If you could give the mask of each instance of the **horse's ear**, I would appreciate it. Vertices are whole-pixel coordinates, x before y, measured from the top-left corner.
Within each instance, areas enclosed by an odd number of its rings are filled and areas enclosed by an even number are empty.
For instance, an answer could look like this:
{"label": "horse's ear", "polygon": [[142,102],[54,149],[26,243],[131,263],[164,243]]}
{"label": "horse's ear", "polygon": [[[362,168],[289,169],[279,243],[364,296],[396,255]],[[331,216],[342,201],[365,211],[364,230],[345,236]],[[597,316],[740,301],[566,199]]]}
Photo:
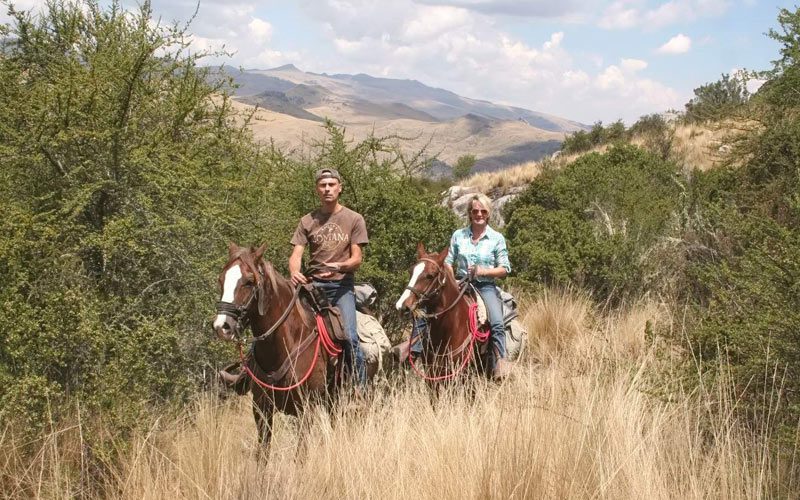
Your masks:
{"label": "horse's ear", "polygon": [[417,258],[419,259],[423,257],[426,254],[424,244],[420,240],[417,245],[417,250],[416,248],[417,254]]}
{"label": "horse's ear", "polygon": [[442,263],[444,262],[448,254],[449,250],[449,246],[447,246],[437,255],[437,260]]}
{"label": "horse's ear", "polygon": [[231,241],[228,245],[229,259],[234,257],[233,256],[239,251],[239,248],[235,243]]}
{"label": "horse's ear", "polygon": [[264,254],[267,247],[267,246],[266,242],[259,247],[255,250],[254,255],[254,260],[257,262],[262,258]]}

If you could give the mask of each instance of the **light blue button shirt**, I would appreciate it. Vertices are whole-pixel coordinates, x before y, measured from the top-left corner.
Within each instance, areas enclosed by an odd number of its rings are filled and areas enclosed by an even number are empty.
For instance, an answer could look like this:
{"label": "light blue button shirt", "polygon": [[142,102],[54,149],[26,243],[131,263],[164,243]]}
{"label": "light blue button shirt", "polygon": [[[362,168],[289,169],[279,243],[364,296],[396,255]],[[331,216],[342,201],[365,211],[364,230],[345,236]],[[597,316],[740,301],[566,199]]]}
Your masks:
{"label": "light blue button shirt", "polygon": [[[451,238],[449,251],[444,263],[452,266],[456,263],[454,267],[457,277],[462,277],[466,274],[468,266],[476,265],[487,268],[502,267],[510,274],[511,270],[505,239],[503,235],[488,226],[477,243],[472,243],[472,231],[470,226],[455,231]],[[494,278],[484,276],[476,277],[476,281],[483,282],[494,282]]]}

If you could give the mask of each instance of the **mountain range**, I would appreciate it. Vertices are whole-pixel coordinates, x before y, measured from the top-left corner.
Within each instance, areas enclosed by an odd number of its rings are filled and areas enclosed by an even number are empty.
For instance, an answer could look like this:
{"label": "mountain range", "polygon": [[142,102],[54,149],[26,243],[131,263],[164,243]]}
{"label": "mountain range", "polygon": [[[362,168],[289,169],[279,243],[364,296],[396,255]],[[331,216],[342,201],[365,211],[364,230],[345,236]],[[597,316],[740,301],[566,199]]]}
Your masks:
{"label": "mountain range", "polygon": [[378,78],[363,74],[322,74],[303,72],[292,64],[265,70],[242,70],[228,66],[220,69],[236,83],[232,90],[237,107],[258,107],[252,129],[256,138],[265,141],[271,140],[284,151],[297,151],[326,135],[321,123],[327,118],[344,127],[348,138],[360,140],[373,133],[377,136],[408,138],[400,142],[402,147],[414,152],[427,144],[429,153],[438,156],[441,173],[461,155],[472,154],[478,159],[474,171],[491,171],[540,158],[558,150],[565,133],[586,129],[586,125],[566,119],[517,107],[463,97],[447,90],[431,87],[415,80]]}

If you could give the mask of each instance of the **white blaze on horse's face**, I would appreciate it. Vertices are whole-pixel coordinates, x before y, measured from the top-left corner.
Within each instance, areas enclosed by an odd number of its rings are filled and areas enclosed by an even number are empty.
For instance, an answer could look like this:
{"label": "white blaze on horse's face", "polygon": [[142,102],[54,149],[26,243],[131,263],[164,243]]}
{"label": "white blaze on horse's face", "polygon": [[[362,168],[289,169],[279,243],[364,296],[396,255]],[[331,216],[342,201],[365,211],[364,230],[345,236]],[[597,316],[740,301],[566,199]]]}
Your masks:
{"label": "white blaze on horse's face", "polygon": [[420,262],[413,268],[412,275],[406,290],[405,289],[403,293],[398,300],[396,304],[396,310],[402,310],[405,302],[407,301],[411,294],[410,290],[407,288],[413,288],[416,284],[417,280],[424,270],[425,266],[425,262]]}
{"label": "white blaze on horse's face", "polygon": [[[232,266],[226,271],[222,293],[221,302],[233,303],[235,296],[235,290],[242,276],[242,272],[239,264]],[[216,330],[222,328],[226,320],[226,315],[222,314],[218,314],[215,319],[213,326]]]}

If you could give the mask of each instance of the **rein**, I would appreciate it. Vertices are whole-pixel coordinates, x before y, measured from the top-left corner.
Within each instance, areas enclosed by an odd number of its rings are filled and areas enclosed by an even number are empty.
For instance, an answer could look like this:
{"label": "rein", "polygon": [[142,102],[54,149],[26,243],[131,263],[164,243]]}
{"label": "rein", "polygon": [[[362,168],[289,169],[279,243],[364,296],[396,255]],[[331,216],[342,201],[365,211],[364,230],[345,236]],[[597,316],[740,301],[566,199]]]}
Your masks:
{"label": "rein", "polygon": [[264,333],[258,336],[253,337],[250,342],[254,343],[258,341],[263,340],[267,338],[275,332],[285,321],[288,317],[299,296],[300,287],[295,287],[294,292],[289,304],[285,310],[280,317],[273,326]]}
{"label": "rein", "polygon": [[[251,379],[258,385],[263,388],[274,391],[285,392],[295,389],[304,384],[313,372],[319,358],[319,349],[321,344],[330,357],[337,357],[342,353],[342,349],[335,344],[328,331],[320,314],[316,314],[316,336],[312,335],[306,338],[287,358],[278,370],[267,374],[268,382],[261,380],[249,367],[243,351],[243,343],[239,342],[240,359],[242,366]],[[316,339],[313,360],[304,376],[290,386],[279,386],[268,383],[283,379],[290,368],[299,357],[310,345]]]}
{"label": "rein", "polygon": [[427,319],[437,319],[457,305],[464,295],[469,286],[469,281],[464,281],[459,285],[460,291],[457,297],[448,307],[441,311],[432,314],[421,311],[417,314]]}
{"label": "rein", "polygon": [[[338,357],[343,351],[331,337],[320,314],[315,314],[316,327],[312,334],[305,339],[299,344],[276,371],[266,373],[267,382],[263,381],[248,365],[243,348],[244,343],[242,339],[238,339],[238,343],[241,365],[250,378],[258,385],[263,388],[275,391],[289,391],[297,388],[307,381],[316,366],[319,356],[320,344],[331,357]],[[248,312],[254,300],[262,293],[259,303],[259,313],[264,314],[261,310],[265,292],[263,285],[254,286],[249,299],[241,306],[234,303],[221,301],[216,304],[217,313],[231,316],[236,322],[236,333],[237,337],[250,326],[250,316]],[[305,374],[295,383],[287,387],[273,385],[268,382],[279,381],[284,378],[291,367],[299,357],[314,342],[315,349],[313,360]],[[301,287],[295,285],[292,297],[288,305],[279,318],[267,331],[249,340],[250,344],[269,338],[285,322],[298,299]],[[259,265],[257,270],[262,279],[261,283],[265,283],[265,277],[261,270]],[[256,369],[263,372],[262,368],[256,363]],[[270,275],[270,280],[274,282],[274,278]]]}
{"label": "rein", "polygon": [[430,382],[436,382],[453,379],[461,373],[474,356],[474,345],[476,341],[482,343],[487,342],[490,334],[489,331],[482,332],[478,330],[477,319],[477,303],[474,303],[469,306],[469,321],[468,325],[470,334],[460,347],[451,352],[440,356],[445,356],[451,359],[467,349],[467,353],[464,357],[460,365],[453,371],[447,374],[438,376],[429,376],[419,370],[414,362],[413,355],[408,356],[409,362],[414,372],[423,379]]}

